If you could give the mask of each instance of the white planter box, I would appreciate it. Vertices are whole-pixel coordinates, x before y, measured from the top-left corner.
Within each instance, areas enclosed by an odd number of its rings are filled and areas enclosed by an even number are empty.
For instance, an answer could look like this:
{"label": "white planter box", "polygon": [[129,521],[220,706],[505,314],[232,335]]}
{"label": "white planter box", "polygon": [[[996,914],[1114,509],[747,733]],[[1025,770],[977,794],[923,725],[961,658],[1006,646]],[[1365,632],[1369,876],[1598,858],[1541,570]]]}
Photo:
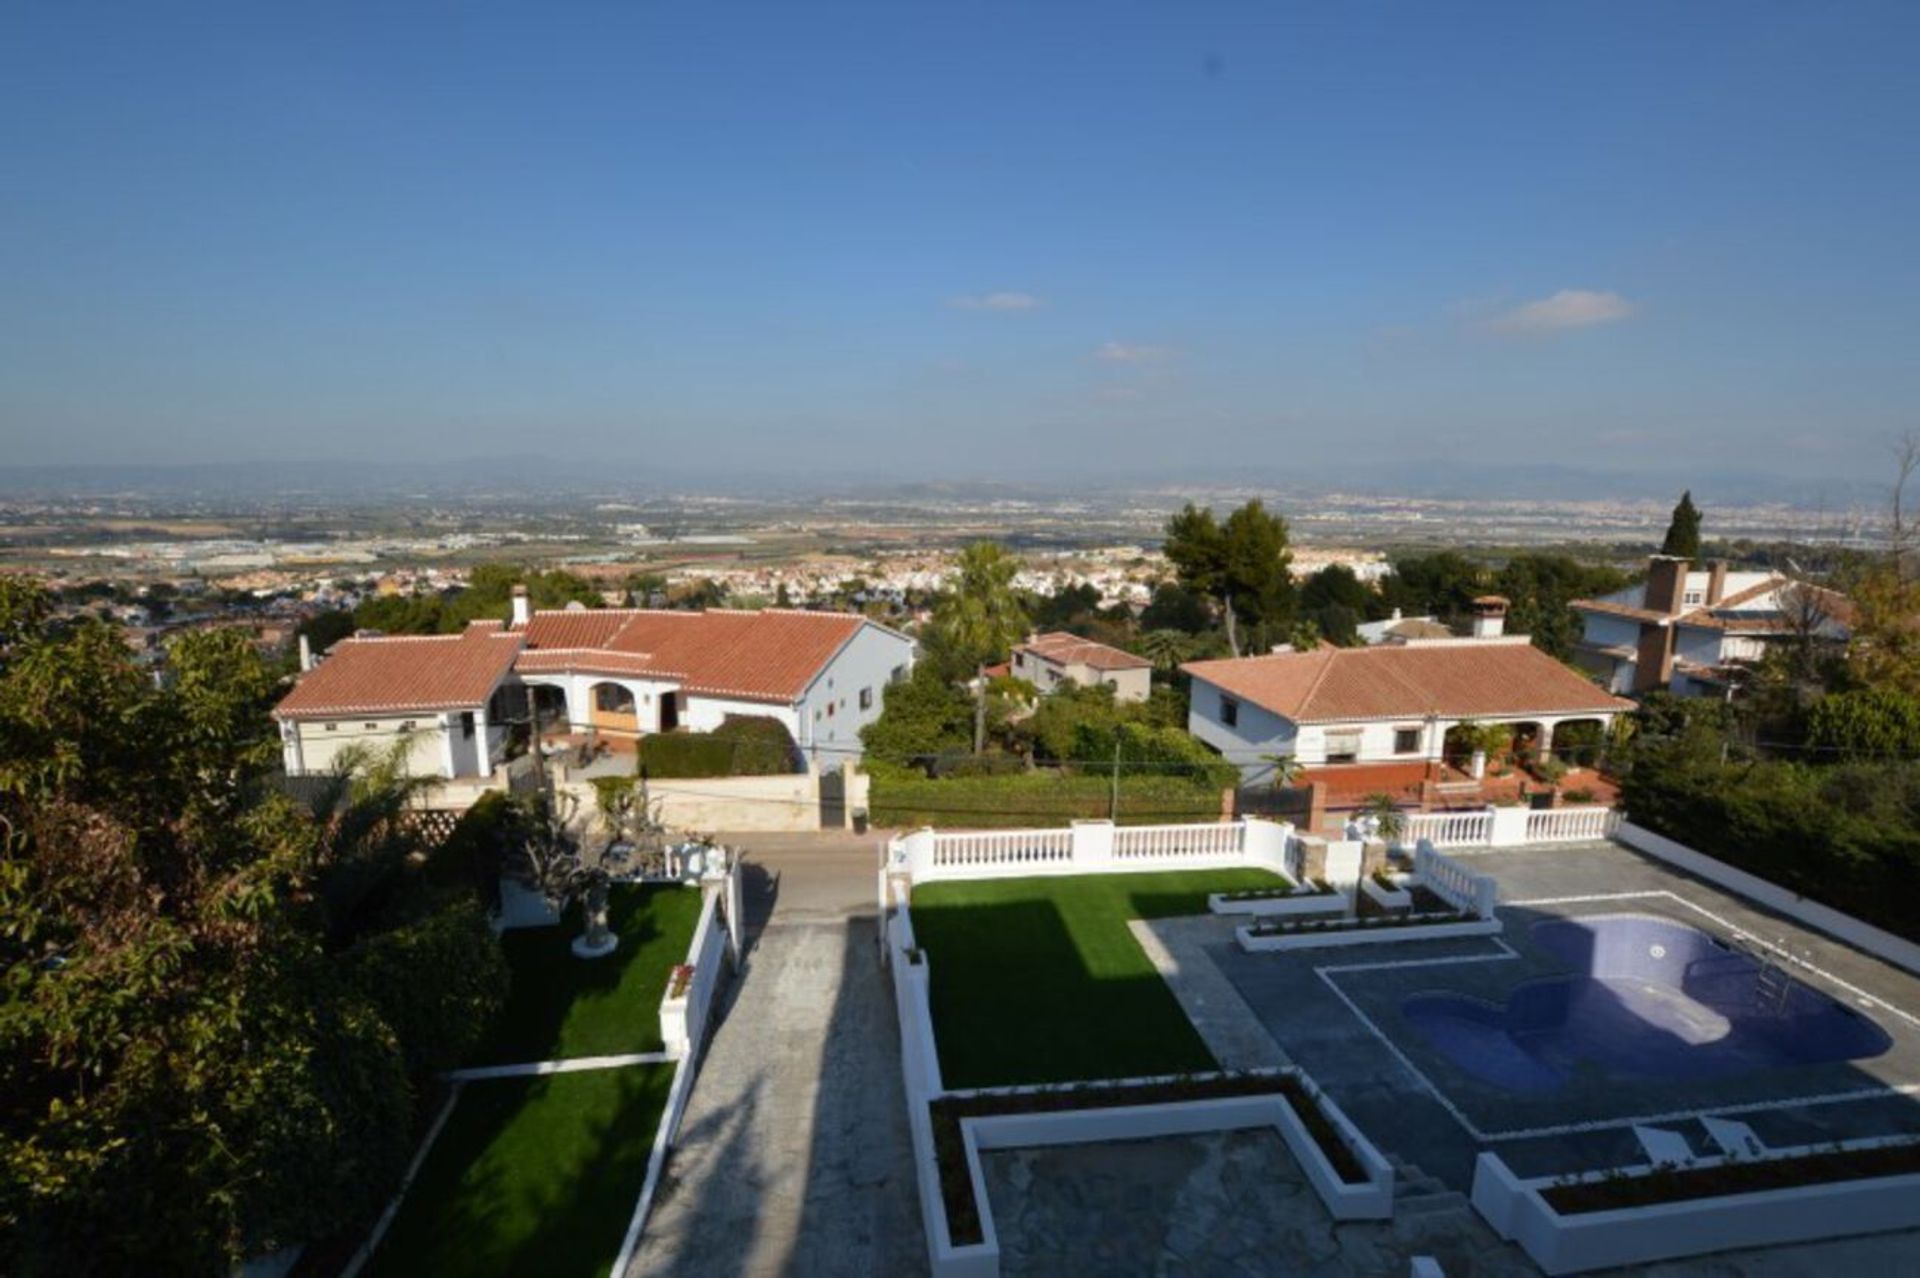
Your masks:
{"label": "white planter box", "polygon": [[1502,922],[1495,918],[1421,925],[1379,926],[1341,930],[1311,930],[1298,933],[1254,936],[1250,925],[1236,928],[1236,939],[1244,952],[1284,951],[1497,935],[1503,930]]}
{"label": "white planter box", "polygon": [[1370,876],[1361,881],[1362,891],[1377,904],[1387,909],[1411,909],[1413,901],[1412,885],[1418,881],[1410,876],[1402,876],[1401,885],[1392,889],[1383,887]]}
{"label": "white planter box", "polygon": [[1550,1276],[1706,1254],[1724,1250],[1787,1244],[1920,1226],[1920,1174],[1837,1182],[1562,1216],[1553,1210],[1539,1193],[1553,1184],[1552,1180],[1520,1180],[1494,1155],[1482,1152],[1477,1162],[1472,1202],[1497,1233],[1516,1242]]}
{"label": "white planter box", "polygon": [[1352,906],[1349,898],[1342,891],[1323,892],[1301,891],[1285,896],[1232,899],[1221,893],[1208,894],[1209,910],[1216,914],[1263,916],[1281,916],[1339,914],[1348,912]]}

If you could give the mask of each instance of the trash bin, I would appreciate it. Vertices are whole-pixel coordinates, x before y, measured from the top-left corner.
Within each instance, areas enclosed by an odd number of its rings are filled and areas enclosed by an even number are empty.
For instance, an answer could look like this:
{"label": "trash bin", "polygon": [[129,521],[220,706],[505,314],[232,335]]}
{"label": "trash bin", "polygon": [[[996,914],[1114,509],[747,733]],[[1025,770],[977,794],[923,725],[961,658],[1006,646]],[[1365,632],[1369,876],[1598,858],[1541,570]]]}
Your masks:
{"label": "trash bin", "polygon": [[866,809],[855,809],[852,814],[852,827],[855,834],[864,835],[868,832],[869,822],[869,815]]}

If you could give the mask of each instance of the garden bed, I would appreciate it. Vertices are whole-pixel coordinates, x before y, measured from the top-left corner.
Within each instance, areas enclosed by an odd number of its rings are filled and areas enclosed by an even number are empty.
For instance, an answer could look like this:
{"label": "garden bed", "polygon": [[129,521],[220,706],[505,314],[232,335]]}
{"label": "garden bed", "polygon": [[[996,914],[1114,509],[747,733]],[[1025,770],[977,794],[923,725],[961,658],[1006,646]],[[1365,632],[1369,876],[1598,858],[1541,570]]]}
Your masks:
{"label": "garden bed", "polygon": [[1343,912],[1348,908],[1348,897],[1322,878],[1300,886],[1289,881],[1283,886],[1208,894],[1207,907],[1212,913],[1263,916],[1278,916]]}
{"label": "garden bed", "polygon": [[1888,1176],[1920,1174],[1920,1142],[1874,1148],[1828,1151],[1796,1157],[1745,1160],[1706,1167],[1661,1168],[1642,1175],[1616,1176],[1543,1188],[1539,1195],[1559,1214],[1569,1215]]}
{"label": "garden bed", "polygon": [[1352,917],[1261,922],[1235,929],[1239,946],[1247,952],[1320,948],[1349,945],[1496,935],[1504,928],[1499,918],[1484,919],[1473,913],[1452,911]]}
{"label": "garden bed", "polygon": [[962,1122],[971,1118],[1075,1112],[1269,1095],[1284,1098],[1343,1185],[1366,1185],[1371,1179],[1365,1164],[1317,1100],[1295,1074],[1228,1075],[1113,1085],[1084,1085],[1024,1091],[941,1096],[928,1103],[950,1241],[957,1247],[982,1242],[983,1232]]}

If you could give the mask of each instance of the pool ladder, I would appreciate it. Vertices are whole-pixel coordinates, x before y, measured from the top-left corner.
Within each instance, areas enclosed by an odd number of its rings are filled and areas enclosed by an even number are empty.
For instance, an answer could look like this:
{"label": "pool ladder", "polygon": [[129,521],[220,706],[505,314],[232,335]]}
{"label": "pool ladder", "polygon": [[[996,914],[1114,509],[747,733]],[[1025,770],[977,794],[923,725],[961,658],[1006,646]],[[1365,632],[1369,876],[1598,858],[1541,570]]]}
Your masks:
{"label": "pool ladder", "polygon": [[1735,948],[1755,961],[1759,965],[1755,977],[1755,998],[1759,1010],[1776,1014],[1783,1013],[1793,990],[1793,978],[1779,962],[1776,953],[1785,953],[1784,948],[1777,951],[1762,946],[1744,938],[1735,941]]}

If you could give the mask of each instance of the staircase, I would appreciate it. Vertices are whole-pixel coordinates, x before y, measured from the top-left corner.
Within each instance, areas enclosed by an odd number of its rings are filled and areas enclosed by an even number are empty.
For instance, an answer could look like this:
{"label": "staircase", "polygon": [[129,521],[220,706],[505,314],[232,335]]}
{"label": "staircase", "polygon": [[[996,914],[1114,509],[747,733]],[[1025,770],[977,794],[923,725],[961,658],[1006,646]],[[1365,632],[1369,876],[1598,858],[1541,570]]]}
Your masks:
{"label": "staircase", "polygon": [[1754,989],[1756,1008],[1762,1012],[1777,1015],[1783,1013],[1794,988],[1793,978],[1780,963],[1777,955],[1785,950],[1768,949],[1743,938],[1734,941],[1734,948],[1757,964]]}
{"label": "staircase", "polygon": [[1470,1201],[1465,1194],[1451,1189],[1442,1181],[1426,1173],[1416,1165],[1390,1153],[1386,1155],[1394,1173],[1393,1213],[1396,1220],[1419,1216],[1440,1215],[1470,1211]]}

